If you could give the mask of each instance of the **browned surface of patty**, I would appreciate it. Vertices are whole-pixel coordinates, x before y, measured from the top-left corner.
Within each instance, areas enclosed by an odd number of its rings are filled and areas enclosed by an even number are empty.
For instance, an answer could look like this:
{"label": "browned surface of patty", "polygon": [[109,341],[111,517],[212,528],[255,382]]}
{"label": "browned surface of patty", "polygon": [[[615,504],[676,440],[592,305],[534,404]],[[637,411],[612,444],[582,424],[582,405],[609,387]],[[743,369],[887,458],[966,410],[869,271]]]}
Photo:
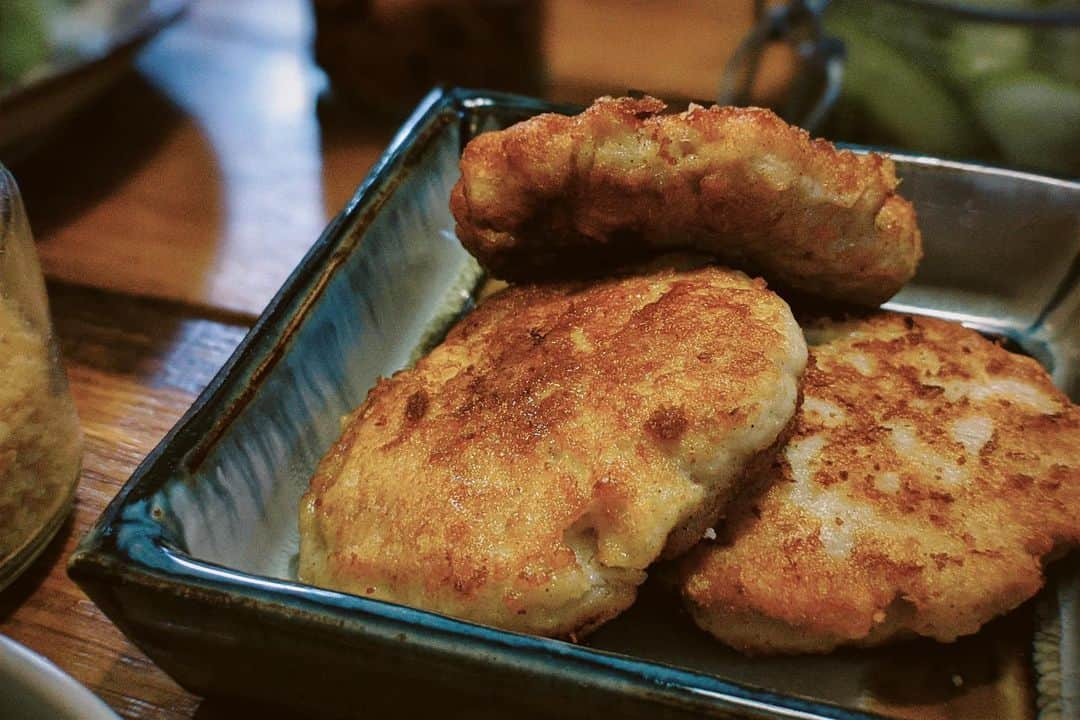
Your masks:
{"label": "browned surface of patty", "polygon": [[461,242],[496,276],[514,280],[559,276],[622,261],[629,254],[691,248],[709,253],[729,265],[764,275],[773,284],[845,301],[875,306],[894,294],[913,274],[922,253],[913,206],[898,195],[893,161],[875,154],[856,155],[786,124],[771,111],[756,108],[696,107],[677,115],[659,115],[666,105],[654,98],[601,98],[578,116],[540,115],[502,131],[483,134],[468,143],[461,161],[462,176],[452,192],[451,205]]}
{"label": "browned surface of patty", "polygon": [[616,615],[632,603],[646,567],[664,551],[680,552],[694,544],[742,482],[743,469],[774,442],[794,417],[805,354],[804,339],[786,304],[761,283],[733,271],[708,268],[678,274],[669,270],[581,285],[517,286],[489,298],[452,330],[445,341],[414,367],[377,383],[320,465],[300,506],[300,577],[306,582],[416,606],[519,631],[571,637]]}
{"label": "browned surface of patty", "polygon": [[804,381],[804,400],[791,438],[767,478],[776,483],[752,503],[735,510],[719,542],[699,545],[683,563],[683,595],[697,623],[728,644],[748,652],[826,652],[842,644],[876,644],[910,632],[946,641],[975,632],[982,624],[1033,596],[1043,584],[1042,563],[1053,550],[1080,542],[1080,408],[1070,403],[1033,359],[1011,354],[970,330],[943,321],[879,313],[868,319],[808,330],[812,357]]}

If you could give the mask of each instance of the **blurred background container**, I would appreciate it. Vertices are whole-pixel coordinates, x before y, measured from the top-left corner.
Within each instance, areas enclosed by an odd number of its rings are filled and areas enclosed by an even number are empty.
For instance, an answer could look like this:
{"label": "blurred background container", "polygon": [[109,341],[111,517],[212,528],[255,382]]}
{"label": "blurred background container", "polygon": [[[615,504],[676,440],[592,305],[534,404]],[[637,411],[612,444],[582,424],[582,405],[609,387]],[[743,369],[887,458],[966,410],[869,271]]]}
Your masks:
{"label": "blurred background container", "polygon": [[825,33],[841,38],[846,50],[842,91],[820,132],[830,138],[901,148],[940,156],[979,160],[1064,176],[1080,176],[1080,2],[1038,2],[1034,0],[984,0],[961,2],[932,2],[924,0],[837,0],[823,4]]}
{"label": "blurred background container", "polygon": [[0,589],[7,585],[37,556],[60,527],[71,506],[79,470],[81,434],[63,369],[53,340],[45,288],[19,193],[11,175],[0,165]]}
{"label": "blurred background container", "polygon": [[[640,89],[671,100],[715,99],[721,72],[733,48],[754,24],[753,0],[479,0],[314,0],[316,61],[328,72],[334,93],[352,101],[401,113],[412,107],[434,84],[443,83],[525,93],[566,102],[589,102],[597,96]],[[786,48],[777,47],[760,70],[761,91],[767,96],[783,86]]]}
{"label": "blurred background container", "polygon": [[373,107],[394,113],[414,105],[433,85],[450,80],[458,85],[504,89],[538,95],[542,86],[540,0],[314,0],[316,24],[315,54],[316,60],[334,81],[334,89],[363,100]]}
{"label": "blurred background container", "polygon": [[[1008,165],[1065,176],[1080,175],[1080,0],[565,0],[309,0],[302,3],[314,16],[314,58],[327,73],[334,101],[399,121],[434,84],[462,85],[537,95],[558,101],[584,103],[599,95],[641,90],[678,103],[692,99],[773,106],[788,119],[829,138]],[[95,48],[144,38],[176,16],[188,0],[3,0],[0,4],[0,89],[8,88],[0,139],[17,124],[32,128],[48,124],[36,117],[19,120],[18,85]],[[721,79],[734,54],[751,82],[733,92]],[[828,97],[827,60],[837,52],[842,66],[832,77],[839,91]],[[214,6],[221,15],[223,3],[194,1],[195,16]],[[749,36],[752,52],[741,57],[736,46]],[[268,4],[266,25],[277,10],[281,2]]]}
{"label": "blurred background container", "polygon": [[[438,82],[536,94],[560,101],[587,102],[597,95],[639,89],[675,101],[718,98],[772,106],[791,120],[830,138],[964,159],[972,159],[1065,176],[1080,175],[1080,3],[1076,0],[969,0],[962,2],[919,0],[795,0],[787,3],[705,0],[660,1],[500,0],[315,0],[317,61],[328,71],[334,91],[380,109],[401,113]],[[720,77],[736,46],[759,21],[770,22],[770,31],[758,34],[752,59],[741,58],[752,82],[733,96],[725,97]],[[827,91],[826,62],[842,41],[839,92],[812,111]]]}

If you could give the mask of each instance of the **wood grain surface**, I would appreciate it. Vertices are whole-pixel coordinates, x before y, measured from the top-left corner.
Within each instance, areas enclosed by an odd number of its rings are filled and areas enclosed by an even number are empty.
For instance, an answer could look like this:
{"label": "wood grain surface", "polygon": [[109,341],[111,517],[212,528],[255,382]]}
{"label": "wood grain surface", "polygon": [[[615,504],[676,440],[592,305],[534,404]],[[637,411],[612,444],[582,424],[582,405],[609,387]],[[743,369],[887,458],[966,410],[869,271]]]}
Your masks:
{"label": "wood grain surface", "polygon": [[74,512],[43,556],[0,597],[0,631],[43,654],[91,689],[125,717],[191,718],[200,701],[177,686],[136,649],[66,576],[65,562],[77,543],[144,456],[171,427],[236,346],[248,328],[242,324],[205,318],[185,307],[168,302],[139,300],[113,293],[52,282],[49,287],[55,325],[85,436],[83,469]]}
{"label": "wood grain surface", "polygon": [[[66,576],[66,562],[76,544],[140,462],[184,412],[228,356],[334,212],[343,206],[387,143],[406,112],[348,97],[349,77],[326,78],[312,61],[313,13],[305,0],[196,0],[185,17],[143,50],[133,71],[12,168],[20,184],[49,284],[53,317],[85,435],[85,457],[74,513],[39,560],[0,597],[0,631],[54,661],[126,718],[246,718],[252,709],[195,697],[174,683],[125,638]],[[696,0],[686,3],[549,0],[543,4],[542,40],[549,98],[576,101],[632,87],[700,97],[714,89],[722,61],[750,24],[749,0]],[[443,0],[386,0],[366,4],[394,17],[398,8]],[[499,717],[497,708],[458,715]],[[597,43],[615,31],[626,43]]]}

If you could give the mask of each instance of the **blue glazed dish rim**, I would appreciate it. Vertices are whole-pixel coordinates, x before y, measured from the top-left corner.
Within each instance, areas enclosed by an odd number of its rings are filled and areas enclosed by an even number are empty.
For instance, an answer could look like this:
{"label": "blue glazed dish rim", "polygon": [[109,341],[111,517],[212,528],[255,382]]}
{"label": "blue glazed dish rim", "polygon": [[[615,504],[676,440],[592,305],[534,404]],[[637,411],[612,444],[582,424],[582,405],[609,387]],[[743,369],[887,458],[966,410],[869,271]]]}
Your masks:
{"label": "blue glazed dish rim", "polygon": [[[342,212],[331,221],[230,358],[172,430],[143,461],[78,545],[69,562],[69,574],[78,582],[132,585],[213,603],[239,604],[268,617],[300,625],[329,627],[340,633],[388,637],[420,649],[513,666],[525,672],[683,709],[809,720],[816,718],[877,718],[881,716],[726,681],[714,676],[564,642],[494,629],[404,606],[238,571],[187,556],[166,541],[149,498],[185,468],[199,463],[247,401],[292,338],[295,331],[337,267],[354,251],[363,227],[370,224],[407,170],[410,161],[447,122],[465,122],[488,107],[525,116],[543,112],[573,112],[578,109],[521,96],[477,90],[436,88],[424,98],[396,135]],[[927,163],[961,170],[970,165],[925,159]]]}

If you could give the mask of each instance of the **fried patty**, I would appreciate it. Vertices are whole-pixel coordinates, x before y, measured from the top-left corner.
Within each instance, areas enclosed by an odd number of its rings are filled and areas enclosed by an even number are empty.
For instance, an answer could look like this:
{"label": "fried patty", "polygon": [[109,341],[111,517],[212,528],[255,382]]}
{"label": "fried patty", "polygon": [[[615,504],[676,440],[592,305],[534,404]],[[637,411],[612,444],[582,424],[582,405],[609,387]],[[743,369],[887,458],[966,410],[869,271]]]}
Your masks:
{"label": "fried patty", "polygon": [[770,111],[756,108],[696,107],[677,115],[659,115],[666,106],[658,99],[602,98],[578,116],[540,115],[502,131],[479,135],[468,144],[461,159],[461,177],[450,200],[460,241],[491,273],[508,280],[547,278],[603,268],[630,255],[685,248],[707,252],[731,266],[762,274],[773,284],[842,301],[876,306],[897,292],[914,273],[923,252],[913,206],[898,195],[894,163],[883,156],[842,151],[784,122]]}
{"label": "fried patty", "polygon": [[345,424],[343,433],[321,462],[300,507],[300,578],[310,583],[410,605],[512,630],[575,638],[629,607],[649,565],[663,553],[676,554],[691,547],[743,483],[745,467],[768,451],[794,417],[806,352],[802,333],[782,299],[741,273],[710,267],[687,272],[664,270],[584,284],[509,287],[487,300],[451,331],[446,340],[413,368],[380,381]]}
{"label": "fried patty", "polygon": [[1080,409],[1059,392],[1035,360],[1010,353],[962,326],[937,320],[880,313],[864,320],[825,324],[808,331],[812,355],[804,383],[804,399],[792,436],[769,474],[770,490],[734,512],[719,542],[699,545],[682,566],[682,592],[695,622],[724,642],[748,653],[826,652],[844,644],[873,645],[910,633],[950,642],[1032,597],[1043,585],[1042,562],[1057,549],[1080,542]]}

